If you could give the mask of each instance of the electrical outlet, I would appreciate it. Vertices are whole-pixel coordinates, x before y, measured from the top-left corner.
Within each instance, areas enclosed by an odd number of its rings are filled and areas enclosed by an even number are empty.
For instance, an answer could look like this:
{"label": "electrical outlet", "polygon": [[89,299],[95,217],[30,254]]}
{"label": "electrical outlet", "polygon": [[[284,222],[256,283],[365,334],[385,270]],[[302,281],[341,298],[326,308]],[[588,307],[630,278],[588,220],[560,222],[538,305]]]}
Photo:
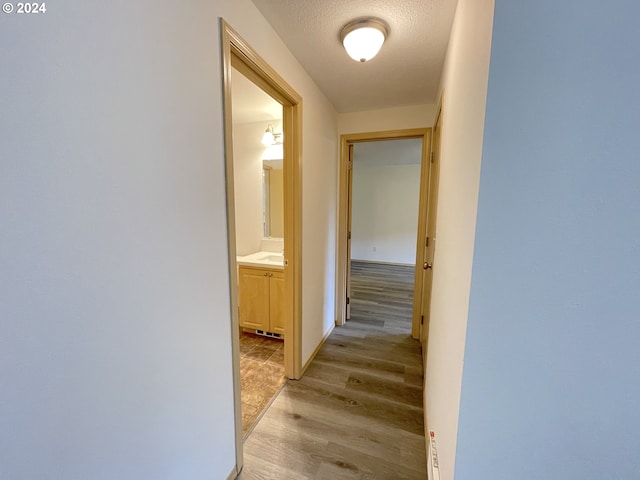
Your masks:
{"label": "electrical outlet", "polygon": [[373,246],[372,249],[373,252],[376,252],[377,250],[376,246]]}

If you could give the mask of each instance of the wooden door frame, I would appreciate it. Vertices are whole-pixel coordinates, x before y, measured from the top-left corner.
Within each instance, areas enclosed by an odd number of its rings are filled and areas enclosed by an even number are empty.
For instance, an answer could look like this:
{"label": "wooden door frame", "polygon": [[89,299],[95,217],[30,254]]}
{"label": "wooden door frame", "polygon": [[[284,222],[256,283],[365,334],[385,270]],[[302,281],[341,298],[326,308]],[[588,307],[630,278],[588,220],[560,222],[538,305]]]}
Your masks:
{"label": "wooden door frame", "polygon": [[236,259],[235,201],[234,192],[233,149],[231,94],[231,83],[232,65],[283,105],[284,158],[283,162],[284,190],[284,267],[285,289],[284,295],[285,311],[285,343],[284,347],[285,375],[293,379],[300,378],[302,372],[301,331],[302,306],[301,302],[302,274],[302,174],[302,97],[222,18],[220,22],[222,55],[224,131],[226,175],[227,216],[231,318],[236,444],[236,469],[239,474],[243,464],[243,440],[242,431],[240,363],[238,304],[238,295]]}
{"label": "wooden door frame", "polygon": [[414,293],[414,302],[412,318],[412,338],[420,339],[420,301],[416,302],[417,292],[422,292],[422,244],[425,240],[426,222],[426,203],[428,199],[428,176],[432,128],[423,128],[382,131],[340,135],[339,196],[337,254],[335,309],[336,326],[341,326],[345,324],[346,310],[346,300],[345,296],[347,277],[347,218],[348,160],[350,144],[375,141],[422,138],[422,152],[419,209],[416,251],[416,259]]}

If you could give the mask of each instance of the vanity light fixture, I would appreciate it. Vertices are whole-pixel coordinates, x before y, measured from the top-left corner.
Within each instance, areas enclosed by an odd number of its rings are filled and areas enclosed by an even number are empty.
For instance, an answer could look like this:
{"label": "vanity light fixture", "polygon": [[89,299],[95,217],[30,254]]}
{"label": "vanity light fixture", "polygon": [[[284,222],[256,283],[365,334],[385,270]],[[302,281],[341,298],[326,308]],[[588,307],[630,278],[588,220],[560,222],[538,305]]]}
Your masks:
{"label": "vanity light fixture", "polygon": [[349,56],[355,60],[363,63],[371,59],[377,55],[389,33],[389,28],[387,24],[380,19],[372,18],[356,19],[344,26],[340,35],[340,39]]}
{"label": "vanity light fixture", "polygon": [[271,124],[269,124],[263,136],[261,143],[266,146],[272,145],[273,144],[275,140],[273,128]]}
{"label": "vanity light fixture", "polygon": [[272,125],[269,124],[263,136],[261,143],[266,146],[269,146],[278,144],[282,144],[283,133],[275,133]]}

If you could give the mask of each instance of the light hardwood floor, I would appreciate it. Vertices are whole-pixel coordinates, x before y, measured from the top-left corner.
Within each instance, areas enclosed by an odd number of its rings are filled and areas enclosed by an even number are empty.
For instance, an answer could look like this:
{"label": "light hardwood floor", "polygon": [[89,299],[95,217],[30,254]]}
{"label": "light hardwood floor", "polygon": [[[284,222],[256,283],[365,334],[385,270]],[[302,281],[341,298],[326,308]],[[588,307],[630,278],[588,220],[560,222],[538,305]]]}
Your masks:
{"label": "light hardwood floor", "polygon": [[345,326],[335,329],[301,380],[288,382],[266,412],[244,444],[245,465],[239,480],[333,479],[426,479],[426,463],[422,400],[422,368],[420,344],[410,337],[413,278],[413,268],[409,267],[352,262],[352,318]]}

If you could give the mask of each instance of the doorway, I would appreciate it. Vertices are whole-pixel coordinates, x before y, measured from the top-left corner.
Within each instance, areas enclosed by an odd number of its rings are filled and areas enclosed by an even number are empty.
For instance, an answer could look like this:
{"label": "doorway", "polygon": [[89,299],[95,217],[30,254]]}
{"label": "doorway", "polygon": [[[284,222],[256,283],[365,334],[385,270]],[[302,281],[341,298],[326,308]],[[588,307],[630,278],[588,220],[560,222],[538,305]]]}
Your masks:
{"label": "doorway", "polygon": [[421,337],[421,311],[423,284],[423,246],[425,242],[426,222],[426,212],[428,197],[428,185],[429,165],[431,146],[431,128],[404,130],[341,135],[340,190],[338,240],[338,258],[336,288],[336,325],[344,325],[347,319],[348,294],[349,290],[350,261],[352,248],[351,228],[352,224],[352,173],[355,144],[385,140],[412,139],[420,139],[422,143],[420,165],[420,181],[418,205],[417,234],[415,240],[415,259],[413,269],[414,281],[411,332],[412,337],[417,339]]}
{"label": "doorway", "polygon": [[[269,308],[273,305],[278,307],[280,311],[272,316],[283,319],[281,324],[270,328],[284,336],[284,375],[292,380],[301,376],[301,160],[302,99],[225,21],[221,19],[223,71],[225,149],[229,273],[231,297],[232,344],[236,437],[236,466],[238,473],[243,465],[243,446],[239,332],[240,328],[239,295],[243,289],[241,283],[244,279],[249,285],[246,290],[252,298],[262,300],[270,301],[271,291],[281,302],[271,301]],[[283,205],[282,228],[284,241],[282,252],[271,252],[274,257],[279,253],[282,269],[280,273],[267,270],[259,275],[240,276],[237,256],[236,201],[234,175],[234,138],[232,96],[232,77],[234,69],[280,104],[282,109],[281,131],[274,130],[271,124],[271,135],[281,133],[282,163],[282,201]],[[245,309],[249,318],[242,319],[245,325],[250,324],[252,314],[259,310],[265,311],[264,307]],[[265,203],[261,203],[260,228],[264,234],[266,227],[262,220]],[[274,218],[269,228],[274,228],[279,221]],[[266,263],[274,260],[265,258]]]}
{"label": "doorway", "polygon": [[284,366],[284,344],[287,340],[283,326],[284,282],[283,278],[284,223],[282,105],[265,92],[232,66],[231,82],[234,188],[238,290],[240,364],[242,425],[242,435],[246,438],[273,399],[285,383]]}

